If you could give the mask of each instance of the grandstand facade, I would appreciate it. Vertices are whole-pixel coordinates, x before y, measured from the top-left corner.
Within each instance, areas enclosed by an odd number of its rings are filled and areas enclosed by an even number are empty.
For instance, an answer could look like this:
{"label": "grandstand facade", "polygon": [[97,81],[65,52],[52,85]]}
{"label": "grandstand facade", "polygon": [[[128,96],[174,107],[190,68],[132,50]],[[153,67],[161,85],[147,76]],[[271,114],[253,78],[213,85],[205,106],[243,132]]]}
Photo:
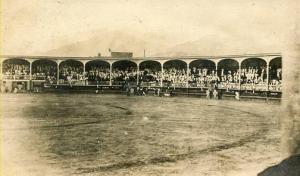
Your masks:
{"label": "grandstand facade", "polygon": [[2,91],[13,91],[15,88],[29,90],[33,90],[37,87],[47,87],[51,86],[60,87],[77,86],[82,88],[87,87],[97,87],[101,86],[112,87],[119,87],[125,84],[142,87],[169,87],[181,89],[207,89],[213,85],[219,89],[229,91],[268,92],[281,93],[282,88],[282,57],[280,53],[270,53],[266,54],[258,54],[238,55],[216,56],[194,56],[172,57],[130,57],[126,58],[116,57],[62,57],[40,56],[21,56],[5,55],[1,56],[1,83]]}

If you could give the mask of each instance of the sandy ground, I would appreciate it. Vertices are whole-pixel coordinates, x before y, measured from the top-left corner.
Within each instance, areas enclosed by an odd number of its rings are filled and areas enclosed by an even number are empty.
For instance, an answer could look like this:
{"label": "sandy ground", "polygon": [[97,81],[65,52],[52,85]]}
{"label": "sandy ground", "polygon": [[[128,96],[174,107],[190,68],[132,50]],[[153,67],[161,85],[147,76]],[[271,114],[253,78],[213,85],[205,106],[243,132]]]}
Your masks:
{"label": "sandy ground", "polygon": [[254,175],[266,168],[280,161],[279,142],[280,137],[279,120],[276,115],[279,111],[280,104],[252,101],[208,100],[199,98],[179,97],[129,97],[122,95],[68,94],[1,94],[2,104],[2,175],[175,175],[209,175],[213,176],[224,175]]}

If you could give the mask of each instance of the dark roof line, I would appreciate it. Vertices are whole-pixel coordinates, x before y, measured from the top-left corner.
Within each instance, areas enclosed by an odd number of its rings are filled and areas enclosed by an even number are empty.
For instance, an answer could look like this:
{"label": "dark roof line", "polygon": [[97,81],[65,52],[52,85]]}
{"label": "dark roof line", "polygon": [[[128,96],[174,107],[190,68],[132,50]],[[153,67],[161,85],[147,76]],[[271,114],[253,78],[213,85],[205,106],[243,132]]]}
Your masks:
{"label": "dark roof line", "polygon": [[57,60],[58,59],[79,59],[83,60],[94,59],[113,59],[111,60],[120,59],[131,59],[135,60],[144,59],[155,59],[159,60],[166,59],[191,59],[200,58],[211,59],[230,58],[249,57],[253,57],[272,56],[281,56],[281,53],[259,53],[257,54],[250,54],[232,55],[228,55],[208,56],[166,56],[158,57],[160,56],[146,57],[133,57],[128,58],[120,57],[120,58],[108,56],[89,56],[91,57],[85,56],[82,57],[78,56],[38,56],[18,55],[0,55],[1,58],[27,58],[38,59],[49,58]]}

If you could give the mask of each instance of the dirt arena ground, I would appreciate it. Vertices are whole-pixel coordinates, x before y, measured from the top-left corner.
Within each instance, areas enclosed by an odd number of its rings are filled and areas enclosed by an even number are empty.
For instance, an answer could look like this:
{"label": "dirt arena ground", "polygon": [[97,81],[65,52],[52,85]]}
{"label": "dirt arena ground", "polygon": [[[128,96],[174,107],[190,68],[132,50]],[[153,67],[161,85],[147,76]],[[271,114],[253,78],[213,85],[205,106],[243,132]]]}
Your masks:
{"label": "dirt arena ground", "polygon": [[202,98],[180,97],[129,97],[122,95],[70,94],[2,94],[1,116],[2,134],[2,175],[50,175],[136,175],[170,175],[175,176],[184,175],[188,176],[199,175],[211,176],[254,175],[266,168],[280,161],[279,141],[280,139],[279,120],[276,115],[279,111],[279,103],[268,103],[260,101],[208,100]]}

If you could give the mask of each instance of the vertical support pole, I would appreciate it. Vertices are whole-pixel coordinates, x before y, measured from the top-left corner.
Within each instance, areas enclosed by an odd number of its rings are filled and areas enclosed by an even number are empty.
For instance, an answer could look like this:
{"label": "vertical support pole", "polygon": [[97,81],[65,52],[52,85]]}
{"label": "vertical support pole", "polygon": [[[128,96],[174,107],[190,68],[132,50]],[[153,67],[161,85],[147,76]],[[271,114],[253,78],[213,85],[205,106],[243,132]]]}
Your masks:
{"label": "vertical support pole", "polygon": [[267,77],[267,91],[269,91],[269,71],[270,67],[269,69],[269,63],[267,63],[267,69],[266,67]]}
{"label": "vertical support pole", "polygon": [[162,62],[161,67],[161,81],[160,84],[162,88],[163,86],[164,72],[163,64]]}
{"label": "vertical support pole", "polygon": [[29,72],[30,75],[29,79],[31,82],[32,78],[32,62],[30,60],[30,71],[29,69],[30,73]]}
{"label": "vertical support pole", "polygon": [[[215,65],[215,76],[218,77],[218,62],[216,62]],[[219,86],[218,85],[219,81],[218,83],[218,79],[216,83],[217,88],[217,90]]]}
{"label": "vertical support pole", "polygon": [[136,79],[137,77],[137,87],[139,84],[139,63],[137,63],[137,72],[136,75],[137,73]]}
{"label": "vertical support pole", "polygon": [[3,85],[3,79],[2,66],[2,62],[1,64],[1,70],[0,77],[1,85]]}
{"label": "vertical support pole", "polygon": [[[0,60],[0,75],[1,87],[3,84],[3,60]],[[1,91],[2,91],[2,90],[1,89]]]}
{"label": "vertical support pole", "polygon": [[187,77],[186,88],[190,87],[189,86],[189,72],[190,74],[189,67],[189,63],[187,63]]}
{"label": "vertical support pole", "polygon": [[267,84],[266,82],[267,86],[267,96],[266,94],[267,98],[267,102],[269,100],[268,95],[269,97],[269,62],[267,62],[267,66],[266,70],[267,74]]}
{"label": "vertical support pole", "polygon": [[239,62],[239,91],[241,91],[241,62]]}
{"label": "vertical support pole", "polygon": [[86,72],[85,74],[86,68],[86,62],[83,62],[83,76],[82,74],[84,81],[83,79],[84,83],[84,86],[86,86],[86,76],[85,78]]}
{"label": "vertical support pole", "polygon": [[110,63],[110,80],[109,85],[112,86],[112,63]]}
{"label": "vertical support pole", "polygon": [[83,72],[84,74],[86,69],[85,66],[85,62],[83,62]]}
{"label": "vertical support pole", "polygon": [[3,76],[3,63],[1,59],[0,64],[0,79],[2,82]]}
{"label": "vertical support pole", "polygon": [[60,62],[58,60],[57,65],[57,82],[56,80],[57,84],[58,86],[59,84],[59,78],[60,80],[59,76],[60,70],[59,71]]}
{"label": "vertical support pole", "polygon": [[30,61],[30,68],[29,72],[30,70],[29,77],[29,82],[28,80],[29,86],[29,90],[32,90],[33,89],[32,76],[32,61]]}

